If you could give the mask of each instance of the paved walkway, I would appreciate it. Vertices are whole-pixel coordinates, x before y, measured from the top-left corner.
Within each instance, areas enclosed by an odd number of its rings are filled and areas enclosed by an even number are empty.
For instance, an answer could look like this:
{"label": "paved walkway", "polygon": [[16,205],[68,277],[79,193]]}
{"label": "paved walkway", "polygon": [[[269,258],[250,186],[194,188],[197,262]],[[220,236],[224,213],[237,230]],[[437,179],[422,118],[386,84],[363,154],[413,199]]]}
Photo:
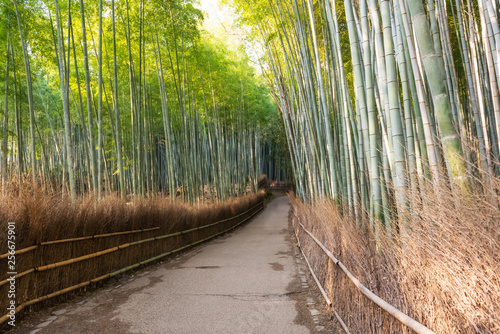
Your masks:
{"label": "paved walkway", "polygon": [[177,258],[118,279],[97,290],[50,310],[43,311],[21,323],[13,333],[118,333],[122,334],[131,333],[218,333],[312,333],[315,327],[308,309],[298,274],[288,228],[288,213],[290,206],[288,197],[279,197],[272,201],[265,210],[247,225],[228,235],[201,246]]}

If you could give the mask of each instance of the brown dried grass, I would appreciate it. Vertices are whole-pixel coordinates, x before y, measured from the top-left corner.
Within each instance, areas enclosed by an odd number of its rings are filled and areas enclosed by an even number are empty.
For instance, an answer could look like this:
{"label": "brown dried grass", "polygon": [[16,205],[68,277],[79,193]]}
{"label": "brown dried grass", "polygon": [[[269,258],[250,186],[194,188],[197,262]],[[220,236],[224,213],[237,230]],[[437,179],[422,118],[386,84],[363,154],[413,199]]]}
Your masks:
{"label": "brown dried grass", "polygon": [[[500,210],[485,196],[476,192],[465,196],[446,189],[439,189],[438,196],[428,186],[422,199],[421,194],[407,194],[413,205],[413,212],[403,219],[408,224],[401,226],[400,233],[394,228],[386,232],[383,226],[360,228],[360,223],[341,215],[332,202],[326,202],[309,205],[290,195],[293,207],[301,223],[326,245],[339,260],[367,287],[383,299],[438,333],[500,333]],[[330,261],[317,245],[295,224],[304,251],[333,302],[333,307],[341,316],[352,333],[413,333],[361,294],[342,271]],[[500,189],[498,180],[494,180],[496,189]]]}

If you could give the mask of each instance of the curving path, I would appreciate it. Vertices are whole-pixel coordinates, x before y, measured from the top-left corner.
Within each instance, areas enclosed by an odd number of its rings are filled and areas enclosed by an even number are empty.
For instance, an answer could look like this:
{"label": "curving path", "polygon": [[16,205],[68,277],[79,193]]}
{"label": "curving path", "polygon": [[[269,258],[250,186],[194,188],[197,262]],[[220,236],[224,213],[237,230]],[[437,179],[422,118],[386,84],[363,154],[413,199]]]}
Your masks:
{"label": "curving path", "polygon": [[247,225],[230,234],[212,241],[178,257],[108,283],[102,288],[49,310],[43,311],[21,322],[11,333],[36,333],[40,334],[67,333],[173,333],[177,334],[188,333],[305,333],[328,332],[316,325],[310,311],[312,298],[307,296],[305,277],[299,277],[297,263],[288,228],[288,213],[290,206],[288,197],[278,197],[270,203],[266,209]]}

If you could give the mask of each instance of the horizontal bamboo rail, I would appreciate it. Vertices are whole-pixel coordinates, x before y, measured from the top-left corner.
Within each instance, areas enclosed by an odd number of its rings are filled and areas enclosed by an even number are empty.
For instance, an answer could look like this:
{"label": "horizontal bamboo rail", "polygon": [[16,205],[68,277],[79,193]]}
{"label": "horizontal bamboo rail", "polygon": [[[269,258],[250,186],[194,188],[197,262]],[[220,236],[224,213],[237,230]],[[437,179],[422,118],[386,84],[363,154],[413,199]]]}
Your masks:
{"label": "horizontal bamboo rail", "polygon": [[[335,264],[339,266],[342,270],[359,290],[369,299],[402,323],[414,331],[419,334],[436,334],[434,332],[422,324],[418,322],[384,300],[382,299],[367,288],[357,279],[352,274],[338,259],[334,257],[332,253],[310,232],[304,227],[296,213],[294,211],[294,215],[297,219],[299,224],[303,231],[305,231]],[[296,233],[297,238],[298,240],[298,235]]]}
{"label": "horizontal bamboo rail", "polygon": [[[87,281],[58,291],[38,298],[28,301],[16,307],[15,312],[15,314],[17,314],[25,308],[34,304],[56,297],[65,293],[70,292],[88,285],[92,282],[91,281]],[[8,313],[6,314],[0,318],[0,325],[4,324],[9,318],[10,314]]]}
{"label": "horizontal bamboo rail", "polygon": [[350,334],[349,330],[348,329],[348,328],[344,322],[341,318],[339,314],[334,310],[333,311],[337,319],[343,328],[346,333],[346,334]]}
{"label": "horizontal bamboo rail", "polygon": [[[22,277],[35,271],[34,267],[25,271],[15,275],[16,279]],[[0,287],[7,283],[9,280],[10,279],[5,279],[1,281],[0,282]]]}
{"label": "horizontal bamboo rail", "polygon": [[154,231],[160,229],[160,227],[154,227],[152,228],[135,230],[110,233],[97,235],[78,238],[75,238],[59,240],[54,241],[42,242],[41,245],[49,245],[68,242],[83,240],[88,239],[96,239],[110,237],[129,234]]}
{"label": "horizontal bamboo rail", "polygon": [[121,248],[123,248],[128,247],[128,243],[124,245],[120,245],[123,247],[115,247],[87,255],[82,256],[75,258],[59,262],[43,266],[37,267],[34,269],[38,272],[46,271],[47,270],[79,262],[107,254],[117,251]]}
{"label": "horizontal bamboo rail", "polygon": [[[37,248],[38,246],[39,245],[35,245],[23,249],[17,250],[19,251],[16,250],[15,254],[18,255],[28,252]],[[0,259],[3,259],[7,258],[10,254],[11,253],[5,253],[1,255],[0,254]]]}
{"label": "horizontal bamboo rail", "polygon": [[[61,295],[65,293],[70,292],[89,285],[120,274],[138,267],[160,259],[167,256],[204,242],[223,234],[237,227],[247,221],[261,211],[264,207],[263,205],[264,201],[261,201],[256,205],[242,213],[236,216],[211,224],[206,225],[199,228],[183,231],[164,236],[161,237],[178,235],[182,233],[188,233],[185,231],[191,231],[215,225],[241,216],[261,205],[263,206],[255,211],[248,217],[230,228],[203,239],[176,249],[126,267],[90,280],[52,293],[23,303],[14,309],[16,314],[25,308],[32,305]],[[0,326],[6,322],[9,318],[9,312],[0,318]],[[115,247],[117,250],[125,248],[133,244],[138,244],[137,242]],[[21,274],[25,275],[29,273],[39,271],[34,269],[31,269]],[[145,239],[147,240],[160,240],[156,238]],[[43,270],[55,268],[54,266]],[[69,260],[62,262],[68,262]],[[93,253],[93,255],[98,253]]]}
{"label": "horizontal bamboo rail", "polygon": [[[38,248],[38,246],[43,246],[71,242],[86,240],[102,238],[115,236],[122,235],[146,232],[152,231],[160,229],[160,227],[154,227],[152,228],[142,229],[138,230],[126,231],[110,233],[97,235],[80,237],[43,242],[42,241],[39,245],[35,245],[22,249],[16,251],[15,254],[18,255],[34,250]],[[5,253],[0,255],[0,260],[8,257],[10,253]]]}

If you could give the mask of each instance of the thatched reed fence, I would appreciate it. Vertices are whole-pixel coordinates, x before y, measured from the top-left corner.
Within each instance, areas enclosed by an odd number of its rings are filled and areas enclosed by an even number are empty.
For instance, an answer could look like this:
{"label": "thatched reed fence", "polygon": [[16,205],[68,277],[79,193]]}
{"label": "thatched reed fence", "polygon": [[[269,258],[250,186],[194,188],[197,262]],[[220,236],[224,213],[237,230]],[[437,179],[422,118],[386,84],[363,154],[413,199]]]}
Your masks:
{"label": "thatched reed fence", "polygon": [[[19,320],[19,312],[28,308],[34,309],[43,306],[44,302],[72,291],[76,291],[127,271],[155,261],[206,241],[229,231],[249,220],[264,208],[264,193],[259,193],[233,202],[200,209],[184,207],[166,221],[161,222],[158,218],[165,215],[166,206],[152,206],[150,210],[159,210],[154,214],[155,218],[142,223],[150,226],[151,221],[160,222],[160,226],[149,227],[138,229],[46,241],[16,250],[16,320]],[[7,297],[10,286],[7,263],[8,253],[0,254],[0,308],[6,311],[10,301]],[[140,211],[124,212],[125,221],[133,219],[134,213],[141,215]],[[0,318],[0,327],[9,320],[9,312]]]}
{"label": "thatched reed fence", "polygon": [[[325,290],[315,274],[314,270],[311,266],[307,257],[300,245],[299,231],[303,232],[311,238],[314,242],[328,257],[328,261],[331,261],[342,270],[349,279],[359,291],[363,294],[371,301],[377,305],[383,310],[394,317],[400,322],[417,333],[420,334],[434,334],[434,332],[414,319],[405,314],[401,311],[378,296],[362,284],[347,268],[347,267],[334,256],[331,251],[308,230],[304,226],[295,212],[294,211],[293,219],[293,223],[298,245],[307,264],[311,274],[316,283],[328,306],[331,307],[332,303]],[[349,332],[348,328],[337,312],[333,309],[335,315],[347,334]]]}

